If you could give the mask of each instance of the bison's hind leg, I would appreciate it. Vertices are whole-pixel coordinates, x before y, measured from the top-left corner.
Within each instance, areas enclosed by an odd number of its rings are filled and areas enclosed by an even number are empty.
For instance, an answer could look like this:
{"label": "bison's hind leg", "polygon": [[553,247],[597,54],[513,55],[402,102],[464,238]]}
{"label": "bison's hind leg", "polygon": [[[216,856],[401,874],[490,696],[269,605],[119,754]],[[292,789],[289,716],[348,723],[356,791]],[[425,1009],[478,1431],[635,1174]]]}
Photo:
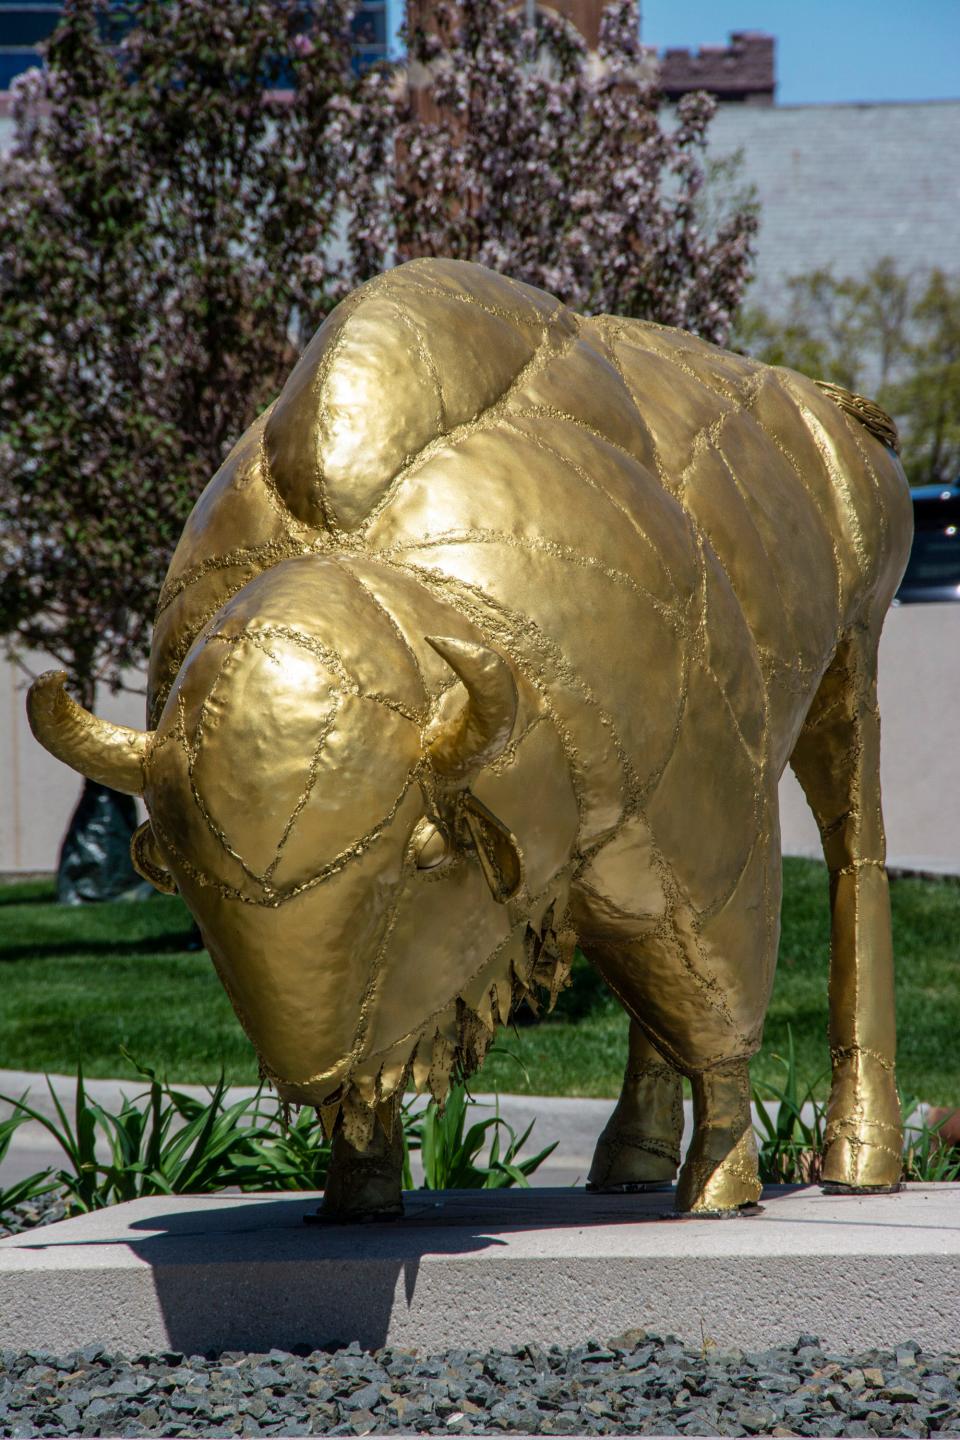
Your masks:
{"label": "bison's hind leg", "polygon": [[680,1146],[683,1129],[682,1081],[679,1072],[660,1054],[635,1022],[631,1022],[628,1059],[621,1094],[616,1107],[598,1141],[588,1180],[588,1189],[607,1192],[667,1186],[674,1180],[680,1161]]}
{"label": "bison's hind leg", "polygon": [[827,1121],[822,1179],[830,1188],[865,1191],[897,1188],[902,1166],[902,1129],[895,1075],[895,1030],[892,938],[879,781],[879,717],[876,699],[876,636],[857,630],[842,642],[819,687],[790,760],[817,820],[829,873],[832,926],[829,1001],[832,1084]]}

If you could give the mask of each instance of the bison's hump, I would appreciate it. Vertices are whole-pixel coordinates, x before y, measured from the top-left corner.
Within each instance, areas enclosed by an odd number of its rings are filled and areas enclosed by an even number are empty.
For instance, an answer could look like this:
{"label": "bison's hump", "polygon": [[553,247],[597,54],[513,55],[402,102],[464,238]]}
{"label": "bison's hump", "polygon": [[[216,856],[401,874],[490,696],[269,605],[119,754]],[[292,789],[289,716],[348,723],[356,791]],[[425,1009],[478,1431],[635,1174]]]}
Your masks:
{"label": "bison's hump", "polygon": [[350,532],[362,525],[390,490],[408,462],[433,441],[450,434],[496,404],[543,346],[576,329],[576,319],[557,301],[541,291],[464,261],[426,259],[410,262],[366,284],[341,304],[321,327],[288,380],[266,424],[266,455],[276,489],[297,519],[320,530]]}

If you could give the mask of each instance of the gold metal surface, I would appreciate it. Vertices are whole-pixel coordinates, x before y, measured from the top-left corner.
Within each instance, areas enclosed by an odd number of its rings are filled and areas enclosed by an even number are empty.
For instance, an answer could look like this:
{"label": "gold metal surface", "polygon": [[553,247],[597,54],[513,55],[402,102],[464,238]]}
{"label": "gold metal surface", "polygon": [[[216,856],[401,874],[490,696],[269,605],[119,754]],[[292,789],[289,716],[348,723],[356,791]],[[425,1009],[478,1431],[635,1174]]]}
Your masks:
{"label": "gold metal surface", "polygon": [[[45,745],[84,772],[142,781],[152,837],[137,842],[141,863],[173,878],[198,921],[217,970],[269,1077],[286,1101],[315,1104],[342,1141],[331,1184],[338,1216],[387,1196],[393,1099],[408,1079],[442,1097],[454,1067],[473,1070],[519,997],[565,984],[575,937],[634,1020],[624,1094],[597,1150],[594,1184],[656,1183],[674,1172],[680,1073],[692,1079],[696,1136],[677,1185],[680,1208],[715,1212],[752,1203],[759,1192],[749,1116],[748,1061],[759,1045],[779,939],[780,867],[777,781],[792,760],[819,822],[832,879],[831,1040],[834,1079],[824,1176],[845,1187],[895,1185],[899,1172],[890,927],[880,814],[876,658],[880,628],[909,553],[912,508],[900,465],[867,418],[798,374],[720,351],[686,333],[634,320],[577,317],[544,293],[464,262],[420,259],[379,277],[350,296],[319,330],[272,408],[246,433],[199,500],[176,551],[159,603],[150,668],[150,730],[134,742],[59,709],[36,731]],[[366,1189],[358,1177],[369,1146],[376,1174]]]}
{"label": "gold metal surface", "polygon": [[143,764],[148,738],[143,732],[110,723],[92,715],[70,697],[64,688],[67,678],[65,671],[48,671],[31,684],[27,699],[28,720],[35,738],[51,753],[90,779],[125,794],[141,795],[144,788]]}

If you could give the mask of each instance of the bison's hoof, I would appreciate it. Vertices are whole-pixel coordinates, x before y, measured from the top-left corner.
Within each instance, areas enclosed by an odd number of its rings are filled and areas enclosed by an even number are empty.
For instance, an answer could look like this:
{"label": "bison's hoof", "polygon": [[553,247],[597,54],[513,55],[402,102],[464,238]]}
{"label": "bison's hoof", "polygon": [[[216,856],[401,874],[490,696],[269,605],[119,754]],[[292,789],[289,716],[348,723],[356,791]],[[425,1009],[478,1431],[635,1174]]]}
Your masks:
{"label": "bison's hoof", "polygon": [[626,1190],[636,1187],[668,1187],[675,1178],[679,1161],[679,1154],[669,1143],[627,1131],[612,1130],[609,1125],[598,1141],[587,1182],[588,1190],[605,1192]]}
{"label": "bison's hoof", "polygon": [[355,1147],[338,1126],[333,1137],[330,1164],[324,1189],[324,1199],[317,1216],[320,1223],[344,1224],[396,1219],[403,1214],[402,1186],[403,1142],[399,1125],[395,1124],[389,1135],[378,1121],[365,1151]]}
{"label": "bison's hoof", "polygon": [[756,1146],[752,1130],[738,1138],[711,1130],[706,1137],[695,1136],[678,1181],[675,1203],[677,1211],[692,1214],[723,1215],[737,1212],[748,1206],[757,1205],[762,1188],[758,1173]]}
{"label": "bison's hoof", "polygon": [[823,1193],[827,1195],[852,1195],[897,1194],[903,1187],[899,1181],[890,1185],[857,1186],[834,1182],[823,1182],[822,1187]]}
{"label": "bison's hoof", "polygon": [[380,1209],[360,1208],[341,1208],[324,1202],[317,1210],[304,1216],[304,1223],[311,1225],[333,1224],[337,1225],[387,1222],[402,1218],[404,1212],[403,1203],[386,1206]]}
{"label": "bison's hoof", "polygon": [[902,1170],[903,1134],[899,1102],[892,1068],[883,1066],[870,1055],[858,1052],[836,1066],[828,1111],[821,1179],[824,1186],[839,1187],[836,1193],[884,1192],[898,1187]]}
{"label": "bison's hoof", "polygon": [[[864,1139],[856,1135],[842,1134],[829,1139],[825,1148],[820,1182],[828,1193],[891,1193],[899,1188],[902,1169],[902,1142],[899,1127],[895,1130],[884,1127],[876,1138]],[[878,1127],[872,1127],[875,1133]]]}

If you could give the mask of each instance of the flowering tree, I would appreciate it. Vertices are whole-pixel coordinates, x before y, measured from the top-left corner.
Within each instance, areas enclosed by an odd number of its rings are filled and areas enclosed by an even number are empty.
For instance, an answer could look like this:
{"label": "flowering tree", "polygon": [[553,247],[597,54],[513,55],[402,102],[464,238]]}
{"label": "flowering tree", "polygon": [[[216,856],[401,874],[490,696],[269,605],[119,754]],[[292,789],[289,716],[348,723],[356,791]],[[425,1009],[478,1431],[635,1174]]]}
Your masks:
{"label": "flowering tree", "polygon": [[[15,144],[0,170],[0,630],[14,649],[35,648],[59,659],[88,705],[99,680],[118,686],[123,669],[147,653],[151,611],[188,509],[235,439],[279,388],[302,343],[342,293],[384,262],[371,231],[360,224],[338,262],[333,237],[363,143],[350,132],[358,92],[378,85],[352,75],[349,0],[215,0],[128,0],[120,36],[108,28],[118,13],[95,0],[68,0],[64,19],[50,40],[44,68],[14,83]],[[379,162],[366,156],[358,190]]]}
{"label": "flowering tree", "polygon": [[100,682],[115,688],[147,652],[154,601],[186,515],[231,444],[279,388],[307,337],[342,294],[398,257],[436,253],[480,261],[547,288],[578,308],[654,318],[723,341],[748,275],[754,219],[743,206],[706,221],[704,142],[713,105],[702,95],[682,102],[673,129],[660,126],[657,96],[645,80],[634,0],[610,0],[598,54],[589,57],[578,34],[548,15],[534,34],[505,0],[436,1],[429,25],[412,25],[411,59],[430,73],[433,115],[413,114],[403,83],[375,70],[359,77],[352,72],[349,0],[69,0],[43,68],[14,83],[15,146],[0,162],[0,632],[14,656],[33,649],[58,659],[89,708]]}
{"label": "flowering tree", "polygon": [[692,329],[710,340],[724,344],[750,275],[756,219],[752,206],[734,202],[709,222],[705,200],[707,130],[716,105],[703,93],[681,99],[673,125],[661,124],[659,95],[649,79],[641,46],[636,0],[611,0],[604,9],[598,52],[589,56],[580,36],[550,11],[540,11],[536,32],[526,29],[523,8],[510,8],[501,0],[442,1],[415,11],[408,39],[417,74],[430,82],[400,117],[397,177],[391,203],[400,253],[446,255],[480,261],[550,290],[581,311],[635,316]]}
{"label": "flowering tree", "polygon": [[[93,708],[97,683],[115,686],[146,654],[156,596],[187,513],[230,446],[281,385],[304,339],[348,288],[384,263],[375,233],[362,222],[353,227],[347,248],[333,244],[347,192],[359,195],[382,165],[351,131],[359,91],[376,90],[379,78],[357,79],[351,71],[350,0],[128,0],[123,9],[95,0],[71,0],[48,46],[44,71],[31,71],[14,86],[15,143],[0,165],[0,632],[14,656],[33,649],[60,661],[87,707]],[[125,841],[135,820],[132,803],[88,782],[60,857],[60,898],[109,898],[134,882]]]}
{"label": "flowering tree", "polygon": [[304,340],[342,293],[398,255],[443,254],[481,261],[545,287],[581,310],[643,316],[724,340],[748,275],[755,219],[748,207],[734,206],[714,224],[704,223],[704,150],[712,103],[703,95],[682,101],[673,128],[661,126],[657,96],[645,78],[635,0],[611,0],[605,10],[598,54],[589,57],[577,32],[545,11],[535,34],[504,0],[433,3],[430,25],[412,25],[411,58],[431,76],[433,118],[412,114],[404,93],[376,72],[359,79],[350,72],[349,0],[131,0],[119,11],[102,0],[69,0],[40,71],[14,85],[16,144],[0,169],[0,630],[15,649],[39,649],[59,659],[88,704],[98,680],[118,685],[123,669],[146,654],[153,603],[184,516],[229,446],[278,388]]}

